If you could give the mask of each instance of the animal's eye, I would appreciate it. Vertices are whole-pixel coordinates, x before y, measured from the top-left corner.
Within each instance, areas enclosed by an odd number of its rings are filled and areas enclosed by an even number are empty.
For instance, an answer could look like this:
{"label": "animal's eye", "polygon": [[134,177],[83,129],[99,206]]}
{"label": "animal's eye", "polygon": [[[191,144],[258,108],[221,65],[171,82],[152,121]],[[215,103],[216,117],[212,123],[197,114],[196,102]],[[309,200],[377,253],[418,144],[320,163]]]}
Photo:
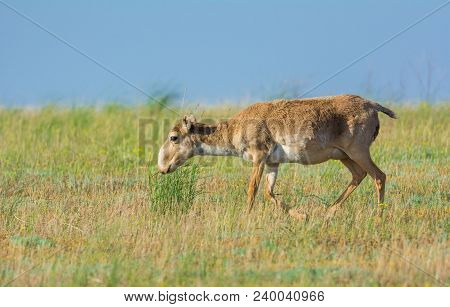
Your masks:
{"label": "animal's eye", "polygon": [[179,138],[177,136],[170,136],[170,141],[175,141]]}

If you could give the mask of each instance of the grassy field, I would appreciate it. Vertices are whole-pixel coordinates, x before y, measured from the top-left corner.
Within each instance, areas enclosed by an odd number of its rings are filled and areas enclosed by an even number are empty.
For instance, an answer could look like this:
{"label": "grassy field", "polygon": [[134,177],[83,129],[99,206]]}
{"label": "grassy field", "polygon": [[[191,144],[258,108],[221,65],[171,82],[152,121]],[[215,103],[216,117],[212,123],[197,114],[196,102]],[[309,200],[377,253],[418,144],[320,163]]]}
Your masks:
{"label": "grassy field", "polygon": [[[191,165],[164,177],[150,175],[155,171],[154,153],[165,138],[164,129],[155,132],[156,125],[171,123],[176,115],[155,107],[126,107],[111,104],[101,108],[85,107],[68,108],[48,107],[37,109],[0,109],[0,285],[19,286],[358,286],[443,286],[450,282],[449,255],[449,137],[450,109],[448,103],[434,106],[394,107],[400,118],[394,121],[381,114],[381,131],[372,148],[373,159],[388,176],[386,208],[376,208],[372,181],[367,177],[328,226],[324,221],[323,211],[340,193],[350,180],[350,174],[339,162],[333,161],[314,166],[282,165],[275,191],[291,206],[300,207],[310,213],[310,220],[301,223],[285,215],[270,203],[265,203],[260,192],[254,212],[246,214],[245,199],[250,165],[236,158],[193,158]],[[220,107],[197,112],[204,118],[225,118],[236,110]]]}

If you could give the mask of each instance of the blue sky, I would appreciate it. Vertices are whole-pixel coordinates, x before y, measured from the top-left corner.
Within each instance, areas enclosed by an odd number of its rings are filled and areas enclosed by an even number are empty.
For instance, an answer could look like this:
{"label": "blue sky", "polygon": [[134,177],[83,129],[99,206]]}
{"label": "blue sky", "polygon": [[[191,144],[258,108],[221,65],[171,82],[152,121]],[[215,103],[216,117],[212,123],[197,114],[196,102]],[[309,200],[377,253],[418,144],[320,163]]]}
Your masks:
{"label": "blue sky", "polygon": [[[225,100],[262,99],[284,95],[291,96],[300,95],[350,62],[420,18],[444,2],[444,0],[412,1],[379,0],[375,1],[138,1],[24,1],[0,0],[9,4],[105,65],[137,86],[152,94],[164,88],[182,93],[187,89],[187,100],[205,103],[217,103]],[[0,3],[0,105],[21,105],[36,104],[52,101],[82,101],[91,102],[108,100],[135,101],[145,100],[145,96],[23,19]],[[450,92],[450,4],[446,7],[311,93],[307,96],[331,95],[341,93],[355,93],[383,99],[449,99]]]}

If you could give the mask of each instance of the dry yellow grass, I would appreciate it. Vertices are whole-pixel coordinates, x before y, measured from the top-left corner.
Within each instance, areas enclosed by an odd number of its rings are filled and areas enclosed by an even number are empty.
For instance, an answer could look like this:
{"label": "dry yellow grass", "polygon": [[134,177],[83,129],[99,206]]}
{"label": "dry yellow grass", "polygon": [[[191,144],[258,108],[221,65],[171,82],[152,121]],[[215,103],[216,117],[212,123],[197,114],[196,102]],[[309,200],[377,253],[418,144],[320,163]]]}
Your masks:
{"label": "dry yellow grass", "polygon": [[[108,106],[101,109],[88,108],[62,109],[51,107],[34,110],[0,110],[0,285],[23,286],[102,286],[109,285],[138,286],[255,286],[436,286],[448,284],[450,278],[448,249],[449,183],[449,127],[450,109],[448,105],[432,106],[424,104],[416,107],[393,107],[401,119],[393,121],[382,116],[381,132],[372,149],[375,162],[388,174],[386,209],[376,208],[372,181],[366,178],[329,225],[324,222],[323,210],[343,189],[351,178],[348,172],[336,161],[315,166],[283,165],[276,190],[288,204],[304,208],[312,215],[308,222],[300,223],[283,214],[260,196],[254,210],[249,216],[245,210],[245,194],[250,168],[247,163],[231,158],[195,158],[193,162],[199,164],[198,191],[193,204],[186,213],[173,211],[165,214],[152,210],[149,177],[154,165],[139,163],[140,152],[138,130],[140,118],[168,119],[169,124],[174,116],[160,110],[134,107]],[[151,156],[163,139],[147,131],[147,157]],[[223,118],[229,115],[226,110],[208,109],[206,117]],[[159,184],[156,178],[150,184]]]}

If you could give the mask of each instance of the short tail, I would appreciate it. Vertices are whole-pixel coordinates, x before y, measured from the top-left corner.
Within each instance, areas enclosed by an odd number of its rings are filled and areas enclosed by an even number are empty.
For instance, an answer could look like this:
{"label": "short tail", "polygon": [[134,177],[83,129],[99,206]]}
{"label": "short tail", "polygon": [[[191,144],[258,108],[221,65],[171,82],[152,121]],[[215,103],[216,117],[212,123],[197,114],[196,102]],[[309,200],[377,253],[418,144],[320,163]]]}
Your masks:
{"label": "short tail", "polygon": [[373,107],[374,109],[387,115],[392,118],[396,119],[397,117],[395,113],[391,110],[390,109],[383,106],[375,102],[371,101],[369,101]]}

